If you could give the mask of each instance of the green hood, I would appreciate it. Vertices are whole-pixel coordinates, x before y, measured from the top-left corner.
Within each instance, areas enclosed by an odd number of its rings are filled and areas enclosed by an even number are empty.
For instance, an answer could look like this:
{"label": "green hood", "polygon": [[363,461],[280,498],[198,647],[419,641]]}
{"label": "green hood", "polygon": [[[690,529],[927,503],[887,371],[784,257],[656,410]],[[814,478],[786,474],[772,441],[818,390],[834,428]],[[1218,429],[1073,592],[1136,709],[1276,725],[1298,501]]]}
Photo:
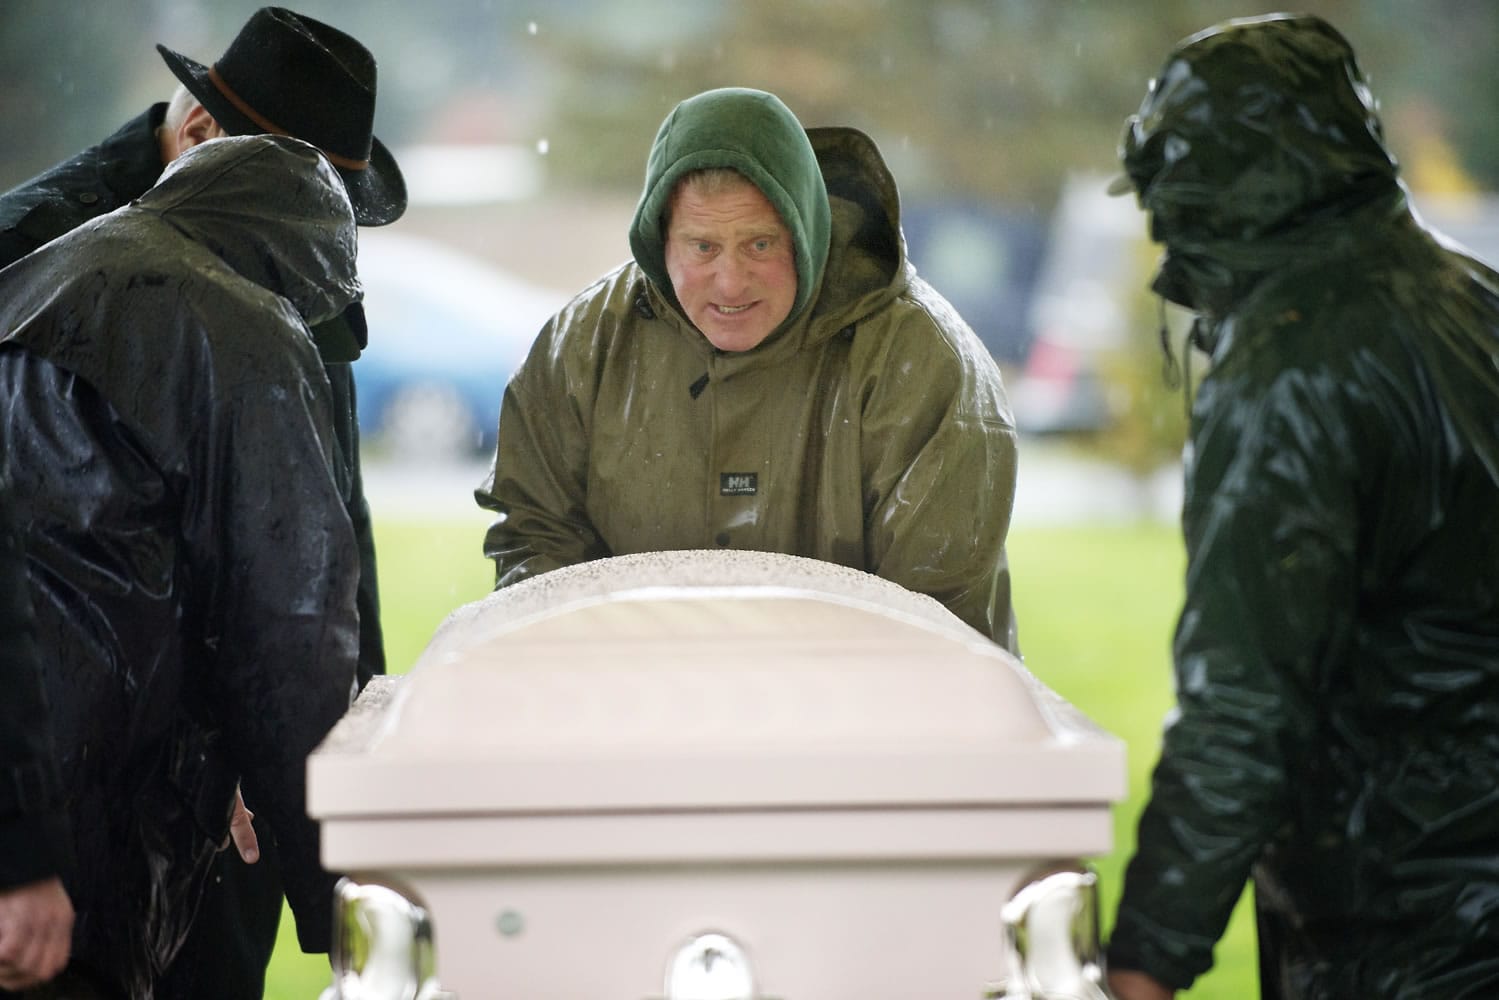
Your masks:
{"label": "green hood", "polygon": [[756,90],[727,88],[709,91],[680,103],[663,122],[649,154],[645,185],[629,232],[633,257],[655,286],[675,306],[679,307],[667,272],[661,219],[677,179],[694,170],[725,167],[735,169],[754,183],[774,206],[793,236],[798,287],[793,307],[782,328],[794,321],[807,308],[818,286],[827,260],[831,228],[829,199],[816,156],[803,127],[789,109],[774,95]]}

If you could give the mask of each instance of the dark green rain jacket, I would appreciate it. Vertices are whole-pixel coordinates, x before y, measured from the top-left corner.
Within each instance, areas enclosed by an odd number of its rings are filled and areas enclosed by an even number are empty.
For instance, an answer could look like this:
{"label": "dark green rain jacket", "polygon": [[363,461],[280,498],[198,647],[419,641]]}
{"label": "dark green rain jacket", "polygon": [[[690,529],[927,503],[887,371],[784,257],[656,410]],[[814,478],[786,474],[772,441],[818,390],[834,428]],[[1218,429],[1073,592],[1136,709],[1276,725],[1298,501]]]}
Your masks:
{"label": "dark green rain jacket", "polygon": [[[1013,623],[1005,548],[1016,473],[1015,432],[997,367],[972,331],[905,259],[895,183],[868,137],[847,127],[805,130],[775,97],[754,91],[724,90],[682,103],[662,127],[650,156],[646,186],[630,237],[636,258],[585,290],[549,322],[504,394],[495,469],[476,495],[480,505],[502,513],[484,542],[501,587],[565,565],[626,553],[723,547],[800,554],[875,573],[941,601],[969,625],[1013,648]],[[659,216],[676,178],[688,169],[730,165],[753,179],[776,207],[795,238],[798,294],[789,319],[754,350],[719,353],[680,312],[666,274]]]}
{"label": "dark green rain jacket", "polygon": [[1426,231],[1411,211],[1348,43],[1317,18],[1281,17],[1233,22],[1187,40],[1174,51],[1125,136],[1124,163],[1166,255],[1156,289],[1198,312],[1197,339],[1213,360],[1193,406],[1183,522],[1188,558],[1186,601],[1174,642],[1179,707],[1169,725],[1109,949],[1112,967],[1142,969],[1180,988],[1211,965],[1211,950],[1251,872],[1260,920],[1262,987],[1265,997],[1470,998],[1499,996],[1499,275]]}

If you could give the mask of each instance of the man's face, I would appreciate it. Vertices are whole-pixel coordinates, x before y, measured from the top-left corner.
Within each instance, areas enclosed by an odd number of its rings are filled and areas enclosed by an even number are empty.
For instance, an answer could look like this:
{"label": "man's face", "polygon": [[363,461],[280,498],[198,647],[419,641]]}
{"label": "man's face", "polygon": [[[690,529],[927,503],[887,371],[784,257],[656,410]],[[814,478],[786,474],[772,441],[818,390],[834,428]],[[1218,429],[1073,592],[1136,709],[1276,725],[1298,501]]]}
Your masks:
{"label": "man's face", "polygon": [[665,254],[666,266],[675,293],[688,319],[718,350],[744,352],[757,346],[787,318],[795,301],[797,285],[792,236],[771,204],[754,184],[746,180],[710,193],[683,186],[673,194]]}

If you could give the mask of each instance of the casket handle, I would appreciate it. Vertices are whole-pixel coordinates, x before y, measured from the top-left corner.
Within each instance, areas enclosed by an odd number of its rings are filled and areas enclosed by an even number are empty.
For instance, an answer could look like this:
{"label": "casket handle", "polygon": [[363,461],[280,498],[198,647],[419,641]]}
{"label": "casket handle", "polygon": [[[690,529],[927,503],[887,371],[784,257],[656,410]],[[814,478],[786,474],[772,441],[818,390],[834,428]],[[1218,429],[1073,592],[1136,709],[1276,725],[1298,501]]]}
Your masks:
{"label": "casket handle", "polygon": [[730,935],[718,931],[702,931],[682,944],[668,962],[663,1000],[773,1000],[759,994],[756,989],[750,960],[746,949]]}
{"label": "casket handle", "polygon": [[1084,867],[1080,870],[1052,871],[1024,884],[1001,910],[1009,979],[984,994],[988,1000],[1109,1000],[1100,960],[1096,874]]}

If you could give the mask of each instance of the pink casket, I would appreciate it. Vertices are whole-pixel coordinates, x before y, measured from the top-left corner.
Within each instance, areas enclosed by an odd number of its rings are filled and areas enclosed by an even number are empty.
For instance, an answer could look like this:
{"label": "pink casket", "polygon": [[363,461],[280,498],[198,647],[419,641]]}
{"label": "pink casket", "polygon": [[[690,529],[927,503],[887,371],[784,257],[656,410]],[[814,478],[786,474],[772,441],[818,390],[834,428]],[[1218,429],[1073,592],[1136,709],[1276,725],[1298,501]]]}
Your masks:
{"label": "pink casket", "polygon": [[[1009,975],[1000,911],[1037,871],[1111,849],[1110,805],[1126,794],[1124,747],[1038,681],[1022,664],[929,599],[867,574],[804,558],[745,552],[673,552],[611,558],[554,572],[460,608],[444,622],[408,676],[376,679],[309,761],[309,812],[321,822],[326,866],[398,892],[435,943],[436,969],[419,975],[409,996],[600,1000],[870,1000],[874,998],[981,998]],[[342,958],[335,961],[335,989],[379,976],[377,945],[358,938],[377,922],[345,902]]]}

